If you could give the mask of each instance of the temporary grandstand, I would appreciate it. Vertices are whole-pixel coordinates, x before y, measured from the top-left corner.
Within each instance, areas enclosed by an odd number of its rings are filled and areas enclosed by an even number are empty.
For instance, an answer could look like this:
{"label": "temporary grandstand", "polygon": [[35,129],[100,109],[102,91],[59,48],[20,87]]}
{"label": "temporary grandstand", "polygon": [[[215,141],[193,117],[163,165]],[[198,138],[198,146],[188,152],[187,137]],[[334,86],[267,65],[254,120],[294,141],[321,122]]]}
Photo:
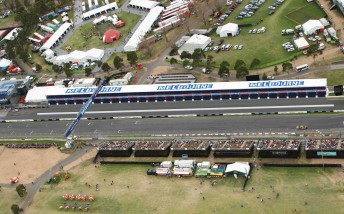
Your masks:
{"label": "temporary grandstand", "polygon": [[171,149],[173,152],[173,157],[180,157],[185,154],[186,154],[190,157],[208,157],[210,152],[210,141],[206,140],[187,140],[179,139],[174,141],[171,147]]}
{"label": "temporary grandstand", "polygon": [[142,40],[146,34],[146,33],[150,31],[152,27],[162,12],[164,8],[160,6],[155,6],[157,7],[152,8],[148,14],[145,18],[140,25],[133,34],[127,43],[125,44],[124,49],[125,52],[136,51],[138,50],[139,44]]}
{"label": "temporary grandstand", "polygon": [[160,4],[160,3],[156,1],[146,0],[132,0],[129,2],[129,6],[134,8],[148,10],[152,9],[158,5]]}
{"label": "temporary grandstand", "polygon": [[258,152],[258,156],[262,158],[298,158],[300,155],[301,149],[300,144],[301,146],[301,142],[299,140],[289,139],[263,139],[258,141],[258,145],[257,148]]}
{"label": "temporary grandstand", "polygon": [[214,157],[251,157],[253,152],[253,147],[257,142],[257,140],[239,139],[232,139],[228,140],[221,140],[213,141],[213,143],[212,148]]}
{"label": "temporary grandstand", "polygon": [[196,78],[193,74],[189,73],[179,73],[175,74],[160,74],[155,76],[154,79],[153,84],[165,84],[182,83],[194,83],[196,82]]}
{"label": "temporary grandstand", "polygon": [[43,52],[48,49],[51,49],[57,45],[58,43],[63,37],[73,26],[73,24],[68,22],[64,23],[58,28],[58,29],[46,42],[40,49],[40,52]]}
{"label": "temporary grandstand", "polygon": [[329,138],[317,137],[319,138],[315,138],[309,139],[306,143],[305,149],[306,151],[306,157],[309,158],[344,158],[344,141],[343,139],[335,138]]}
{"label": "temporary grandstand", "polygon": [[168,156],[170,151],[171,141],[158,141],[160,140],[154,141],[147,141],[141,140],[143,141],[136,141],[133,149],[134,151],[134,156],[137,157],[166,157]]}
{"label": "temporary grandstand", "polygon": [[100,157],[130,157],[132,153],[132,148],[134,145],[134,143],[129,141],[108,141],[100,144],[100,146],[96,149],[98,150],[98,154],[96,154]]}

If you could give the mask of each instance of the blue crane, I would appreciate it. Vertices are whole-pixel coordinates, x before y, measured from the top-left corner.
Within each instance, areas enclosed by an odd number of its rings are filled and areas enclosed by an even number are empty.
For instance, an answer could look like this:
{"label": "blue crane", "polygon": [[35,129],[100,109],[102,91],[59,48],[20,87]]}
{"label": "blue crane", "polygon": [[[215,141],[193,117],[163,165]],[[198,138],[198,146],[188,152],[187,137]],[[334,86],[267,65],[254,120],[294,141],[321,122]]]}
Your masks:
{"label": "blue crane", "polygon": [[106,85],[107,81],[105,80],[103,80],[96,90],[94,92],[89,99],[80,110],[76,118],[66,131],[65,134],[65,138],[68,139],[74,130],[78,123],[85,113],[96,97],[104,86]]}

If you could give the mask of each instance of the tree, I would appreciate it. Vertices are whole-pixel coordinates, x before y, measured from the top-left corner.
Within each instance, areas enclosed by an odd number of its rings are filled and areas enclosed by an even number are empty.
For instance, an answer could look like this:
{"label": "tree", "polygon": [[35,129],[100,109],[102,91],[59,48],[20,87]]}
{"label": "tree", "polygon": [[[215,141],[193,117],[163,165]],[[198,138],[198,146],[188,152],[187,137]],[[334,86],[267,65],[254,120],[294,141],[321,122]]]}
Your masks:
{"label": "tree", "polygon": [[92,69],[88,67],[88,68],[85,69],[85,74],[87,77],[91,75]]}
{"label": "tree", "polygon": [[236,78],[239,79],[244,77],[249,74],[249,73],[248,69],[244,66],[242,66],[237,69]]}
{"label": "tree", "polygon": [[99,60],[97,61],[96,62],[97,66],[100,67],[101,67],[102,63],[103,62]]}
{"label": "tree", "polygon": [[180,56],[181,59],[191,59],[192,56],[191,55],[189,52],[183,51]]}
{"label": "tree", "polygon": [[177,59],[176,60],[173,56],[170,60],[170,64],[173,65],[177,63],[178,62]]}
{"label": "tree", "polygon": [[196,49],[195,49],[191,56],[193,60],[193,64],[197,65],[198,63],[202,61],[203,58],[205,58],[205,55],[202,49],[198,48]]}
{"label": "tree", "polygon": [[72,66],[68,63],[65,63],[63,67],[63,72],[64,70],[65,74],[67,77],[68,78],[72,76],[73,76],[73,71],[69,68]]}
{"label": "tree", "polygon": [[263,80],[267,80],[267,76],[265,72],[262,77]]}
{"label": "tree", "polygon": [[316,53],[317,52],[319,48],[319,44],[317,43],[315,44],[311,44],[307,51],[307,56],[309,56]]}
{"label": "tree", "polygon": [[24,196],[26,193],[26,188],[23,184],[19,184],[16,188],[16,190],[18,194],[20,197],[24,197]]}
{"label": "tree", "polygon": [[276,66],[275,65],[274,70],[275,74],[279,73],[278,72],[278,67]]}
{"label": "tree", "polygon": [[229,76],[229,68],[228,68],[230,64],[226,61],[222,61],[220,65],[219,72],[218,70],[218,75],[221,77],[225,76]]}
{"label": "tree", "polygon": [[294,69],[293,68],[292,64],[290,62],[286,62],[282,64],[282,71],[284,72],[290,70]]}
{"label": "tree", "polygon": [[108,64],[107,62],[104,62],[101,67],[102,70],[106,72],[108,72],[111,68]]}
{"label": "tree", "polygon": [[20,208],[19,207],[17,204],[13,204],[11,205],[11,209],[13,213],[14,214],[18,214],[24,210]]}
{"label": "tree", "polygon": [[136,52],[127,52],[127,60],[128,60],[130,65],[133,66],[137,65],[137,62],[138,58]]}
{"label": "tree", "polygon": [[250,68],[251,69],[252,69],[258,66],[261,62],[259,59],[255,58],[254,58],[251,63]]}
{"label": "tree", "polygon": [[243,66],[247,67],[246,66],[246,65],[244,61],[239,59],[240,60],[237,60],[234,66],[234,69],[237,70],[239,70],[237,69]]}
{"label": "tree", "polygon": [[189,60],[184,60],[183,63],[184,68],[185,66],[189,65]]}
{"label": "tree", "polygon": [[214,63],[213,59],[215,58],[211,55],[207,55],[206,68],[206,69],[210,69],[212,64]]}
{"label": "tree", "polygon": [[36,70],[37,72],[41,71],[42,67],[40,64],[36,63],[35,68],[36,66]]}
{"label": "tree", "polygon": [[[57,73],[60,73],[61,71],[60,67],[59,66],[54,64],[52,67],[53,71]],[[37,69],[37,68],[36,67],[36,69]]]}
{"label": "tree", "polygon": [[120,56],[115,56],[114,60],[113,61],[114,67],[117,69],[119,69],[124,66],[123,62],[123,58],[119,57]]}

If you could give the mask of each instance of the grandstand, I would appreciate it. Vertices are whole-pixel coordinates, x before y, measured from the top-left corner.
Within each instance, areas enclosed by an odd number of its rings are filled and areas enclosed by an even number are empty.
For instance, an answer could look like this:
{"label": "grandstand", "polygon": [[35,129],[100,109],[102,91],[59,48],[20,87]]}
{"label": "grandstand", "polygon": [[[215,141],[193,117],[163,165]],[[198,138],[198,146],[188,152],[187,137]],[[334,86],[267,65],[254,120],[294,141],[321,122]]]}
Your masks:
{"label": "grandstand", "polygon": [[173,152],[173,157],[180,157],[184,154],[186,154],[190,157],[208,157],[210,152],[210,141],[208,140],[188,140],[178,139],[173,142],[171,149]]}
{"label": "grandstand", "polygon": [[314,139],[309,139],[306,143],[305,147],[306,153],[306,157],[309,158],[344,158],[344,141],[343,139],[333,138],[312,138]]}
{"label": "grandstand", "polygon": [[100,146],[96,149],[98,150],[98,154],[96,154],[100,157],[130,157],[132,153],[132,148],[134,145],[134,143],[129,141],[107,141],[105,142],[100,144]]}
{"label": "grandstand", "polygon": [[258,140],[257,152],[258,150],[258,156],[262,158],[298,158],[300,155],[300,149],[301,149],[300,145],[301,145],[300,141],[292,139],[272,139],[274,140],[268,139]]}
{"label": "grandstand", "polygon": [[134,146],[133,149],[135,153],[134,154],[135,157],[166,157],[169,155],[171,143],[170,141],[136,141]]}
{"label": "grandstand", "polygon": [[251,157],[253,152],[253,145],[258,142],[255,140],[236,139],[233,139],[229,140],[224,140],[214,141],[214,143],[212,147],[214,157]]}

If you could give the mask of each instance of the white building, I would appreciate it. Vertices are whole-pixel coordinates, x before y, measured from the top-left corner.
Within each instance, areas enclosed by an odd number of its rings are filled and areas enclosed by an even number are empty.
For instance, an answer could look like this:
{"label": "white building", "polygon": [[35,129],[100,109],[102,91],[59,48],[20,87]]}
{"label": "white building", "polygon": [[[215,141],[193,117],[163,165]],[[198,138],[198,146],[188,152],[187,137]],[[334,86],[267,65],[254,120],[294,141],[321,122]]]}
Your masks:
{"label": "white building", "polygon": [[129,2],[129,6],[139,9],[144,9],[148,10],[152,9],[161,3],[158,2],[149,0],[132,0]]}
{"label": "white building", "polygon": [[71,23],[65,22],[67,23],[62,24],[58,29],[46,42],[40,49],[41,53],[42,52],[48,49],[51,49],[58,44],[58,43],[68,31],[72,28],[73,24]]}
{"label": "white building", "polygon": [[295,40],[294,39],[294,43],[297,49],[299,50],[303,50],[308,49],[310,45],[309,44],[305,38],[303,37],[301,37],[299,38]]}
{"label": "white building", "polygon": [[219,26],[216,31],[216,33],[220,35],[220,37],[226,37],[231,36],[233,37],[239,34],[239,28],[237,24],[233,23],[229,23],[223,26]]}
{"label": "white building", "polygon": [[62,55],[55,57],[50,58],[48,61],[56,65],[62,65],[65,63],[71,63],[76,62],[79,64],[81,64],[90,61],[97,61],[102,59],[104,55],[104,50],[100,49],[96,49],[94,48],[88,51],[81,51],[77,50],[70,53],[71,54]]}
{"label": "white building", "polygon": [[95,86],[96,80],[96,78],[87,78],[83,79],[78,79],[74,82],[73,87],[91,87]]}
{"label": "white building", "polygon": [[193,53],[195,49],[202,49],[202,50],[206,47],[207,47],[210,42],[211,42],[211,38],[203,35],[194,34],[190,39],[183,44],[178,50],[178,54],[180,54],[184,51],[185,51],[191,54]]}
{"label": "white building", "polygon": [[139,44],[143,39],[147,32],[149,32],[152,28],[153,25],[156,21],[162,12],[164,8],[159,6],[157,6],[150,10],[150,11],[140,25],[133,34],[129,40],[125,45],[124,48],[124,52],[137,51],[138,49]]}
{"label": "white building", "polygon": [[109,83],[110,86],[120,86],[127,85],[129,83],[127,79],[112,79],[114,80],[110,80]]}
{"label": "white building", "polygon": [[323,32],[324,31],[324,27],[322,23],[318,20],[310,20],[308,21],[302,25],[303,30],[306,36],[307,35],[311,35],[317,33]]}
{"label": "white building", "polygon": [[93,18],[109,11],[113,10],[118,9],[118,6],[116,2],[112,2],[114,3],[107,4],[103,6],[96,8],[87,12],[83,13],[82,18],[83,20],[87,20],[91,18]]}

